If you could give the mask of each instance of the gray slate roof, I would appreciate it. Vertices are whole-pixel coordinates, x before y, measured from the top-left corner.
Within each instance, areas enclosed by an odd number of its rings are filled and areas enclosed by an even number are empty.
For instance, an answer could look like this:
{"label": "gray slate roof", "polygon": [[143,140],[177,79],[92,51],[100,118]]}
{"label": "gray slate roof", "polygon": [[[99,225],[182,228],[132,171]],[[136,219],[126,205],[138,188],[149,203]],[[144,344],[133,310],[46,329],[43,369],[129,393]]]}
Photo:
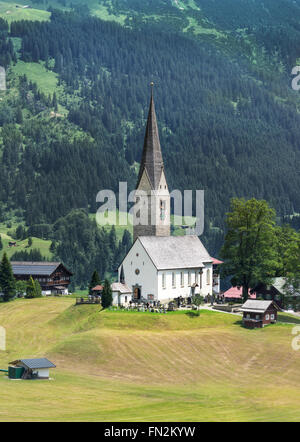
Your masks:
{"label": "gray slate roof", "polygon": [[159,136],[157,121],[154,102],[153,95],[151,93],[151,99],[147,123],[142,156],[138,180],[138,184],[142,176],[144,170],[146,169],[149,179],[153,189],[158,189],[162,171],[164,167]]}
{"label": "gray slate roof", "polygon": [[273,287],[277,289],[279,293],[284,294],[285,294],[285,290],[284,287],[287,281],[285,278],[281,277],[276,277],[278,278],[274,278]]}
{"label": "gray slate roof", "polygon": [[152,236],[142,236],[138,238],[144,248],[157,269],[158,270],[168,270],[190,268],[200,268],[204,267],[204,262],[212,262],[212,259],[204,246],[197,236],[192,236],[186,235],[184,236],[168,236],[164,237]]}
{"label": "gray slate roof", "polygon": [[46,358],[40,358],[36,359],[23,359],[11,362],[10,364],[13,365],[17,365],[21,363],[30,369],[38,369],[55,368],[56,366]]}
{"label": "gray slate roof", "polygon": [[60,264],[60,262],[11,262],[13,273],[16,275],[39,275],[50,276],[57,268]]}
{"label": "gray slate roof", "polygon": [[247,311],[256,313],[264,313],[269,307],[273,302],[274,301],[269,301],[251,300],[247,300],[242,306],[240,310],[243,311]]}
{"label": "gray slate roof", "polygon": [[120,292],[122,294],[131,294],[132,292],[132,290],[125,284],[117,282],[111,284],[111,288],[113,292]]}

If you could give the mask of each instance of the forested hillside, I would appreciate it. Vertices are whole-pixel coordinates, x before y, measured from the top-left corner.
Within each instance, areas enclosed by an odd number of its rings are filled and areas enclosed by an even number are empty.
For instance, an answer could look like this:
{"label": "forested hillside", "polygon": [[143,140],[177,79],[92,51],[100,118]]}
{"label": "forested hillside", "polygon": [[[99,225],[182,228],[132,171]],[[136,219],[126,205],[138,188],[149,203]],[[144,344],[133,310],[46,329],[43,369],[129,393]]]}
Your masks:
{"label": "forested hillside", "polygon": [[[280,0],[222,0],[164,0],[70,1],[33,3],[33,19],[36,11],[49,9],[50,14],[40,21],[23,20],[9,4],[10,14],[1,14],[7,20],[0,20],[0,65],[7,67],[7,92],[0,92],[0,140],[1,162],[0,187],[0,222],[7,222],[15,216],[30,229],[37,225],[48,225],[52,235],[46,237],[54,241],[53,253],[66,260],[66,249],[62,248],[64,236],[53,237],[53,227],[59,218],[66,217],[74,209],[84,209],[88,213],[96,213],[96,193],[103,187],[117,192],[119,181],[128,181],[130,190],[135,186],[137,167],[141,157],[150,81],[155,81],[155,99],[168,181],[171,189],[205,189],[205,240],[212,254],[218,254],[224,231],[224,215],[233,196],[265,198],[275,207],[279,216],[297,224],[292,217],[300,211],[300,132],[299,93],[291,89],[291,70],[300,60],[300,1]],[[112,250],[110,261],[101,272],[112,271],[117,259]],[[91,267],[86,254],[80,264]],[[42,75],[33,76],[38,66]]]}

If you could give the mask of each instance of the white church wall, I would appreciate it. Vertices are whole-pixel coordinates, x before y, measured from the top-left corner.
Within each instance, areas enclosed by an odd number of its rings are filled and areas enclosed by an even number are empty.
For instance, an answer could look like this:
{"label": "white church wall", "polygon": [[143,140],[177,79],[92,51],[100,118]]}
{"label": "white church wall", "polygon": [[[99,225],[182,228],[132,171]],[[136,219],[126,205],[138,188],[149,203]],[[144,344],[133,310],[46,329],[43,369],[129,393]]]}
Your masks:
{"label": "white church wall", "polygon": [[192,296],[192,291],[191,286],[196,283],[199,285],[195,289],[195,294],[199,293],[205,296],[212,294],[212,264],[206,264],[202,271],[202,284],[201,281],[200,269],[182,269],[159,271],[158,274],[158,300],[169,300],[180,296],[187,297]]}
{"label": "white church wall", "polygon": [[[155,267],[139,240],[137,240],[126,257],[123,262],[123,266],[125,278],[125,282],[131,289],[136,285],[141,287],[141,296],[146,299],[148,295],[154,295],[154,300],[166,301],[171,300],[179,296],[188,297],[192,295],[192,290],[191,286],[195,283],[199,284],[195,289],[195,293],[199,293],[204,296],[212,295],[213,281],[213,267],[211,263],[206,263],[202,271],[202,278],[200,274],[200,269],[186,269],[166,270],[157,271]],[[175,286],[173,286],[173,272],[175,280]],[[163,278],[166,280],[163,288]],[[183,275],[183,282],[181,279],[181,272]],[[119,281],[120,275],[121,265],[119,271]]]}
{"label": "white church wall", "polygon": [[[131,288],[137,285],[141,287],[141,296],[147,299],[147,295],[154,295],[154,299],[157,300],[158,293],[157,276],[157,271],[155,267],[139,240],[137,240],[125,258],[123,262],[123,266],[125,278],[125,283]],[[120,277],[121,266],[119,269],[119,281]]]}

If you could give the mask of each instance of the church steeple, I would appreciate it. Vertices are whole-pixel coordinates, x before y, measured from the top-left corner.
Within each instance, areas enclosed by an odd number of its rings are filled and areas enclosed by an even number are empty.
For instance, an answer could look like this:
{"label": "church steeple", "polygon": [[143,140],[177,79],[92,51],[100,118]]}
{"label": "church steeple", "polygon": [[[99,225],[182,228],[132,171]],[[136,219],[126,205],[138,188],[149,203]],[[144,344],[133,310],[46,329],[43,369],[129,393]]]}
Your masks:
{"label": "church steeple", "polygon": [[144,170],[146,170],[153,190],[157,190],[158,188],[162,172],[164,167],[159,136],[155,107],[153,93],[153,83],[151,83],[151,97],[146,129],[143,151],[139,174],[138,179],[138,184],[143,174]]}
{"label": "church steeple", "polygon": [[135,201],[137,204],[134,210],[134,226],[133,230],[134,236],[134,240],[140,236],[170,236],[170,196],[164,171],[164,167],[158,130],[153,94],[153,83],[151,83],[151,97],[143,149],[142,157],[136,190]]}

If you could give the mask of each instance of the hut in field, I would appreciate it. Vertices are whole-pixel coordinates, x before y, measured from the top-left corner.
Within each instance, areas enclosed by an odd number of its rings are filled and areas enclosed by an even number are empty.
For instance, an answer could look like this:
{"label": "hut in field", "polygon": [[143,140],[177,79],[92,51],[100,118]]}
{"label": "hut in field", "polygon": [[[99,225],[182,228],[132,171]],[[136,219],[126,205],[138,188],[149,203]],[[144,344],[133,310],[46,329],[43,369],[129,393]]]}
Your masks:
{"label": "hut in field", "polygon": [[242,305],[241,310],[243,313],[243,325],[248,328],[261,328],[272,323],[276,323],[277,319],[277,313],[279,309],[276,303],[271,301],[248,300]]}
{"label": "hut in field", "polygon": [[46,358],[39,358],[37,359],[22,359],[14,361],[9,363],[9,367],[8,371],[10,379],[49,379],[49,372],[50,368],[55,368],[56,366]]}

